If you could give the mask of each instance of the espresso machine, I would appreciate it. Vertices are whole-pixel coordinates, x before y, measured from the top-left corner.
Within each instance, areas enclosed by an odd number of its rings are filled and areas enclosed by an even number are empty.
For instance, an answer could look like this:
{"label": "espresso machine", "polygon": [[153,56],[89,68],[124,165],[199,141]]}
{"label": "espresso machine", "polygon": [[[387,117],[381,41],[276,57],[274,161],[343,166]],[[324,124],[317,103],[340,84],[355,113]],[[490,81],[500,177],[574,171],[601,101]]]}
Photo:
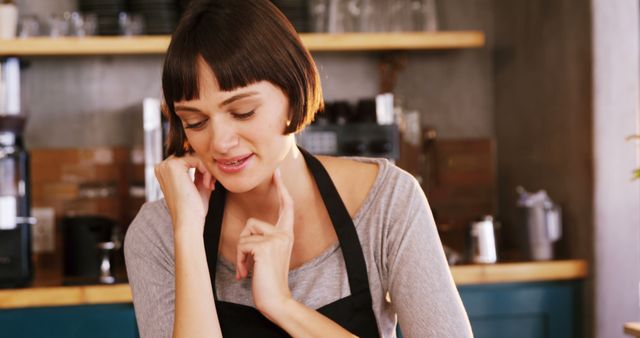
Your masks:
{"label": "espresso machine", "polygon": [[23,286],[31,280],[33,273],[33,268],[31,242],[31,225],[35,223],[30,213],[29,156],[24,146],[23,135],[26,119],[24,112],[21,108],[20,91],[20,61],[16,58],[5,58],[0,60],[0,287],[16,287]]}

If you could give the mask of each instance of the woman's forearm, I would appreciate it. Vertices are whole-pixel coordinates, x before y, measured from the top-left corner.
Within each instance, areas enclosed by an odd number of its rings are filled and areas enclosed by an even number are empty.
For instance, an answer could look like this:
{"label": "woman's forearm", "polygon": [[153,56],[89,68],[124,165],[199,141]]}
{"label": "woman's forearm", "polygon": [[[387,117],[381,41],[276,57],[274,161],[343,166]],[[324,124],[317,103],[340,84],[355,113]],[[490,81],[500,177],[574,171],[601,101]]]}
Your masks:
{"label": "woman's forearm", "polygon": [[277,312],[270,315],[269,319],[286,331],[293,337],[357,337],[330,319],[318,312],[300,303],[293,299],[289,299]]}
{"label": "woman's forearm", "polygon": [[175,261],[175,315],[173,333],[173,338],[214,337],[222,337],[214,300],[204,246],[203,234],[186,227],[177,226],[174,235]]}

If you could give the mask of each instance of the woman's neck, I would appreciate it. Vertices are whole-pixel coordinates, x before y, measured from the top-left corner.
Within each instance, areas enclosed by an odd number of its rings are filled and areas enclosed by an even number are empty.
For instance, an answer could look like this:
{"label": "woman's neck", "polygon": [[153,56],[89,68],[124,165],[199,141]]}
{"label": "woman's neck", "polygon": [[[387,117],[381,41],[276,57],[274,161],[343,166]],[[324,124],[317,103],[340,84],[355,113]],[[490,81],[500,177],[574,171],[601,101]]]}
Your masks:
{"label": "woman's neck", "polygon": [[[277,189],[271,179],[262,183],[250,191],[239,194],[229,193],[227,196],[227,206],[232,206],[231,216],[243,220],[250,218],[256,218],[274,224],[277,222],[279,214],[279,198]],[[297,146],[293,145],[280,167],[281,174],[285,185],[294,202],[294,212],[296,220],[302,215],[301,211],[314,198],[314,180],[311,174],[307,169],[305,159]]]}

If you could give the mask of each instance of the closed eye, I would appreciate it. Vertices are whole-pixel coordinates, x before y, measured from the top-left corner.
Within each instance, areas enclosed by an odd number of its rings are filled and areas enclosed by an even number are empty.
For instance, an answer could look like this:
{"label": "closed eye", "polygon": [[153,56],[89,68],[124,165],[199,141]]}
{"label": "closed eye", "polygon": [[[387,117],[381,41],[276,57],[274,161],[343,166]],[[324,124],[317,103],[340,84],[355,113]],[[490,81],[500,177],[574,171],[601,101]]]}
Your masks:
{"label": "closed eye", "polygon": [[187,129],[192,129],[196,130],[200,129],[204,126],[207,121],[208,120],[204,120],[199,122],[191,124],[185,124],[184,128]]}
{"label": "closed eye", "polygon": [[247,113],[231,113],[231,115],[235,118],[239,120],[244,120],[248,119],[254,115],[255,113],[255,111],[251,111]]}

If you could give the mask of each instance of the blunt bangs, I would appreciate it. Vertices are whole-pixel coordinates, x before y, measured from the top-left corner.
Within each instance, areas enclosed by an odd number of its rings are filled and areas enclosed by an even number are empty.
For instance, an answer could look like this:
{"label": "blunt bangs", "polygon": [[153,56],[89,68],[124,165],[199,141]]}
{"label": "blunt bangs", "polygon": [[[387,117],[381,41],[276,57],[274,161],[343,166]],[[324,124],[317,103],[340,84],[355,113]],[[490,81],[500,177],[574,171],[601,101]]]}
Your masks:
{"label": "blunt bangs", "polygon": [[322,92],[318,73],[313,59],[301,42],[294,28],[281,12],[268,0],[193,0],[181,19],[174,33],[166,55],[162,79],[163,91],[170,128],[167,152],[179,156],[192,151],[189,146],[180,120],[175,113],[174,102],[198,99],[200,91],[199,85],[198,59],[202,58],[214,73],[221,90],[230,91],[262,81],[267,81],[280,88],[289,100],[289,125],[283,130],[285,134],[298,132],[313,121],[315,114],[323,108]]}

